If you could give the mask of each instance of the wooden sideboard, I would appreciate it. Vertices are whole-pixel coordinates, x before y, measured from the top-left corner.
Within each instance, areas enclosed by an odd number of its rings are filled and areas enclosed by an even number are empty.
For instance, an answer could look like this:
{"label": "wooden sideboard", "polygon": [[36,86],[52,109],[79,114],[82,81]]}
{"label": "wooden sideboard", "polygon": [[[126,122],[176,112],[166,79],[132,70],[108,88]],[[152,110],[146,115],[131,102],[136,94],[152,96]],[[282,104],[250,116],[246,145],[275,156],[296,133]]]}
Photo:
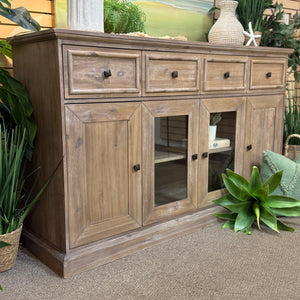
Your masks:
{"label": "wooden sideboard", "polygon": [[[213,213],[220,209],[211,203],[225,192],[219,175],[229,167],[248,178],[253,165],[260,165],[264,149],[281,153],[282,143],[284,98],[287,68],[287,57],[291,50],[274,48],[214,45],[202,43],[55,29],[19,36],[12,40],[15,77],[24,83],[30,94],[38,129],[32,167],[41,166],[39,182],[40,187],[63,156],[63,163],[28,220],[23,233],[23,244],[42,261],[60,275],[66,277],[111,261],[158,242],[190,232],[205,225],[214,220]],[[217,140],[209,141],[208,133],[210,117],[212,113],[221,113],[222,118],[217,128]]]}

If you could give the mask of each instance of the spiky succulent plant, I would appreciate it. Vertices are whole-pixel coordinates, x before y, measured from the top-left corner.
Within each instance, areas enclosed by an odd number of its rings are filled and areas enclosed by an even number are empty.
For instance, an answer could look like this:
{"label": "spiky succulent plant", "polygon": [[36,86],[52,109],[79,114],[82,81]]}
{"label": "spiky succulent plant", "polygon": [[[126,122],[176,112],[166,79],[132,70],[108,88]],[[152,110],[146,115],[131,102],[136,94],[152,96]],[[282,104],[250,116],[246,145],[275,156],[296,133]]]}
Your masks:
{"label": "spiky succulent plant", "polygon": [[215,203],[226,208],[232,212],[226,213],[219,213],[214,215],[226,221],[222,228],[234,228],[234,232],[241,231],[251,235],[251,228],[255,221],[256,221],[258,227],[261,231],[261,223],[265,224],[273,230],[279,233],[279,230],[293,231],[295,229],[286,225],[276,216],[282,216],[293,217],[300,216],[300,200],[280,195],[270,195],[280,183],[282,177],[283,171],[278,172],[272,175],[266,182],[262,184],[260,175],[257,167],[253,167],[250,182],[241,176],[228,169],[227,170],[227,176],[223,173],[222,175],[225,186],[229,193],[213,201]]}

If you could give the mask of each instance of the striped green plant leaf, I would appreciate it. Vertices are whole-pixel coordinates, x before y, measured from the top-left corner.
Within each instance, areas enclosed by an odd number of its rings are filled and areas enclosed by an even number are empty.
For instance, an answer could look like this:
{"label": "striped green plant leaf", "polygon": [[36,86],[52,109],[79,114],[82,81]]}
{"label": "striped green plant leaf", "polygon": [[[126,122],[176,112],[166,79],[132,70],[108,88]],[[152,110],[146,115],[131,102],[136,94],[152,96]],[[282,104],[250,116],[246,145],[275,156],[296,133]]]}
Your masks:
{"label": "striped green plant leaf", "polygon": [[233,221],[227,220],[222,227],[223,228],[234,228],[234,226],[235,222]]}
{"label": "striped green plant leaf", "polygon": [[240,211],[237,217],[235,222],[234,229],[235,232],[244,230],[245,229],[252,226],[253,223],[255,219],[255,216],[250,208],[251,204],[248,204]]}
{"label": "striped green plant leaf", "polygon": [[261,180],[258,168],[255,166],[254,165],[250,179],[249,186],[249,192],[252,193],[256,190],[260,188],[261,186]]}
{"label": "striped green plant leaf", "polygon": [[281,230],[293,232],[295,231],[295,229],[286,225],[278,219],[277,220],[277,226],[279,230]]}
{"label": "striped green plant leaf", "polygon": [[239,186],[244,187],[248,191],[249,183],[245,178],[229,169],[226,169],[227,175],[228,173],[228,178],[237,186]]}
{"label": "striped green plant leaf", "polygon": [[277,232],[279,232],[277,224],[277,219],[273,212],[271,211],[270,211],[264,207],[261,207],[261,211],[260,216],[261,221],[263,221],[268,227]]}
{"label": "striped green plant leaf", "polygon": [[253,192],[253,197],[254,195],[255,199],[261,202],[266,202],[268,198],[269,192],[269,187],[267,184],[264,188],[263,186],[259,188]]}
{"label": "striped green plant leaf", "polygon": [[299,217],[300,215],[300,208],[298,207],[293,207],[291,208],[269,208],[274,214],[278,216],[295,217]]}
{"label": "striped green plant leaf", "polygon": [[234,184],[235,183],[224,174],[222,174],[223,181],[225,185],[225,186],[231,195],[237,199],[240,199],[241,193],[241,187],[238,186]]}
{"label": "striped green plant leaf", "polygon": [[217,217],[218,217],[218,218],[230,221],[235,221],[237,216],[237,213],[217,213],[213,215]]}
{"label": "striped green plant leaf", "polygon": [[299,207],[300,205],[300,200],[296,200],[296,199],[284,196],[278,195],[270,195],[265,203],[265,207],[266,206],[273,208],[288,208]]}

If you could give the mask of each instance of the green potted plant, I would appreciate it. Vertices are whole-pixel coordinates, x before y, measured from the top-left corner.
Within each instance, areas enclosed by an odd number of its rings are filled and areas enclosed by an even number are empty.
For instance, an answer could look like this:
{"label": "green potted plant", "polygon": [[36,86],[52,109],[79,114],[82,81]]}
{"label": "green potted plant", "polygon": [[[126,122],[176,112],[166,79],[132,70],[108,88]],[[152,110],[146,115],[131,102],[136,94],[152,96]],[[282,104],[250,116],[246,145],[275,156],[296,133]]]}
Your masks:
{"label": "green potted plant", "polygon": [[[27,176],[25,176],[25,157],[31,158],[33,144],[36,133],[36,124],[33,117],[33,112],[29,97],[23,85],[11,76],[7,71],[0,67],[0,129],[1,133],[0,154],[0,244],[1,248],[0,253],[0,272],[8,270],[14,265],[17,253],[22,226],[24,220],[51,180],[60,163],[56,168],[40,191],[36,195],[32,197],[32,191],[25,191],[24,187]],[[28,11],[23,6],[12,10],[10,1],[6,0],[0,0],[0,14],[26,29],[37,31],[41,28],[38,23],[32,19]],[[11,46],[5,41],[0,41],[0,53],[11,57]]]}
{"label": "green potted plant", "polygon": [[132,2],[125,0],[121,1],[117,0],[104,0],[104,31],[108,33],[120,33],[141,32],[145,32],[145,15],[141,8],[137,5]]}
{"label": "green potted plant", "polygon": [[227,176],[222,174],[223,180],[228,193],[213,202],[229,210],[231,212],[215,214],[218,217],[226,221],[223,228],[234,228],[234,232],[241,231],[251,235],[251,228],[255,221],[256,221],[258,227],[261,231],[261,223],[265,224],[274,231],[279,232],[279,230],[294,231],[294,228],[287,226],[277,216],[297,217],[300,216],[300,201],[286,196],[270,195],[277,187],[281,181],[283,170],[272,175],[269,179],[262,183],[258,168],[254,166],[249,183],[244,177],[243,177],[232,171],[227,168]]}

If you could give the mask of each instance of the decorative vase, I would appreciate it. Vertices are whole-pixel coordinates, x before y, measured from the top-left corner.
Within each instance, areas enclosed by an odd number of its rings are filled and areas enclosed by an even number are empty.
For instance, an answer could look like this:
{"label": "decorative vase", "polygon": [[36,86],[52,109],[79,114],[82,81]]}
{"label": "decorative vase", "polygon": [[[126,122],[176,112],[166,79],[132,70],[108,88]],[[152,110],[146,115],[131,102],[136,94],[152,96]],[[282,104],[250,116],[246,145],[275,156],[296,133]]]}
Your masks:
{"label": "decorative vase", "polygon": [[243,32],[243,27],[236,17],[235,13],[238,3],[237,1],[221,1],[220,6],[220,16],[209,32],[208,39],[210,43],[217,44],[228,44],[243,45],[245,38]]}
{"label": "decorative vase", "polygon": [[91,31],[104,32],[103,15],[103,0],[68,0],[68,28],[78,30]]}
{"label": "decorative vase", "polygon": [[0,235],[0,241],[3,241],[10,244],[10,246],[5,246],[7,247],[0,248],[0,272],[3,272],[8,270],[12,268],[15,264],[18,250],[19,246],[19,242],[22,229],[22,224],[18,229],[10,233],[6,234]]}
{"label": "decorative vase", "polygon": [[210,125],[209,128],[209,141],[215,140],[216,139],[216,135],[217,125]]}

